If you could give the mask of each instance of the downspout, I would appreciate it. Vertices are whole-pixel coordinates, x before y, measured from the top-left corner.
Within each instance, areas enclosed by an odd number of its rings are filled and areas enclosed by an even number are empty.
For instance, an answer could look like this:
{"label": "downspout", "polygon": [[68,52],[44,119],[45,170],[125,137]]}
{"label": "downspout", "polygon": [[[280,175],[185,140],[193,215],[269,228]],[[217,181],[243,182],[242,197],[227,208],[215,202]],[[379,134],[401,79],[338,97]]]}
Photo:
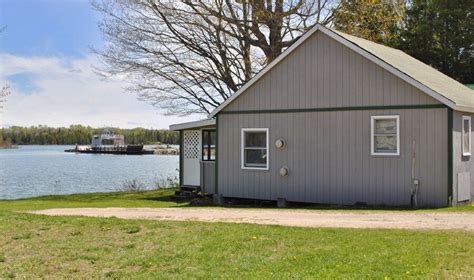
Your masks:
{"label": "downspout", "polygon": [[411,193],[411,207],[417,209],[418,207],[418,196],[420,180],[415,177],[416,165],[416,149],[415,151],[416,146],[416,142],[415,139],[412,143],[412,181],[413,187]]}

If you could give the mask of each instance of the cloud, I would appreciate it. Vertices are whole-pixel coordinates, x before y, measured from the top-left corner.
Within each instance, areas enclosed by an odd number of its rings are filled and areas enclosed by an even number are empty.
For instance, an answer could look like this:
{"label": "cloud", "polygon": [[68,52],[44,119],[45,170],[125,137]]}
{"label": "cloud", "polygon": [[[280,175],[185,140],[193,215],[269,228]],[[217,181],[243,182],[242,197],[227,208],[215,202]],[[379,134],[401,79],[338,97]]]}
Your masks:
{"label": "cloud", "polygon": [[125,92],[126,81],[107,81],[95,74],[92,67],[97,61],[93,56],[77,59],[61,57],[26,57],[0,53],[0,85],[8,83],[11,87],[11,93],[5,106],[0,125],[5,126],[12,125],[29,126],[33,125],[66,126],[73,124],[91,125],[96,127],[113,126],[128,128],[134,127],[161,128],[168,128],[168,124],[196,120],[204,116],[183,117],[164,116],[154,107],[138,100],[135,95]]}
{"label": "cloud", "polygon": [[33,83],[34,75],[31,73],[20,73],[16,74],[7,76],[7,80],[18,89],[18,91],[24,94],[31,94],[39,90],[40,89],[36,87],[34,81]]}

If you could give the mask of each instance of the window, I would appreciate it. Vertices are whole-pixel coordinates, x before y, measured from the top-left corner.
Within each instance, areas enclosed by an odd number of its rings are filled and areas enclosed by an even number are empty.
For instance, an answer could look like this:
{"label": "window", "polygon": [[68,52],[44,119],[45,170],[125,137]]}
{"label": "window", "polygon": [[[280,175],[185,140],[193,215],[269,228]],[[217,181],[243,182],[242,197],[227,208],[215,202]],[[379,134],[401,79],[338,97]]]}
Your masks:
{"label": "window", "polygon": [[463,116],[462,119],[462,152],[463,156],[470,156],[471,154],[471,117],[469,116]]}
{"label": "window", "polygon": [[242,169],[259,169],[268,170],[269,163],[268,150],[269,142],[268,132],[268,128],[243,128],[242,131]]}
{"label": "window", "polygon": [[396,156],[400,154],[400,146],[399,123],[399,116],[371,116],[371,155],[391,155]]}
{"label": "window", "polygon": [[215,161],[215,151],[216,135],[216,131],[214,130],[203,130],[202,133],[202,161]]}

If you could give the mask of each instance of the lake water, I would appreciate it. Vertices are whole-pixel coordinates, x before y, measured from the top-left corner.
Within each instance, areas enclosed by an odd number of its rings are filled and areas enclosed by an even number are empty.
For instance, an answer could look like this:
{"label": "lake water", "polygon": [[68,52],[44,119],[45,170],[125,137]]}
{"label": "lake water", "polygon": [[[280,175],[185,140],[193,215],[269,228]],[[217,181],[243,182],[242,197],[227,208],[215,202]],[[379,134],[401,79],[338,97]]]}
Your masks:
{"label": "lake water", "polygon": [[21,146],[17,149],[0,149],[0,199],[13,199],[55,194],[65,194],[95,192],[103,192],[118,191],[125,181],[135,179],[152,189],[157,181],[161,181],[169,176],[178,177],[179,156],[163,155],[118,155],[65,153],[65,149],[72,148],[72,146],[35,146]]}

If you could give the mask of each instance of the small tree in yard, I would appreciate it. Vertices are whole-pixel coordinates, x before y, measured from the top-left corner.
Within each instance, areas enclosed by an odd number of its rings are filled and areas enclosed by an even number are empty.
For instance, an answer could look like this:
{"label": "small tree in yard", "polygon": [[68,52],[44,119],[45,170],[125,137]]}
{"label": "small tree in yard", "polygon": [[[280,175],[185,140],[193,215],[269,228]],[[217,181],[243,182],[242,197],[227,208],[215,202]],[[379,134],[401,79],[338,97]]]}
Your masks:
{"label": "small tree in yard", "polygon": [[130,90],[137,93],[140,98],[172,114],[208,113],[221,104],[259,71],[300,38],[302,34],[317,23],[328,24],[332,19],[332,12],[338,1],[328,0],[315,0],[311,1],[297,0],[216,0],[212,1],[200,0],[193,1],[145,0],[138,1],[116,0],[97,0],[92,4],[103,16],[100,27],[108,43],[103,50],[95,50],[104,63],[99,71],[106,76],[122,76],[132,83]]}

